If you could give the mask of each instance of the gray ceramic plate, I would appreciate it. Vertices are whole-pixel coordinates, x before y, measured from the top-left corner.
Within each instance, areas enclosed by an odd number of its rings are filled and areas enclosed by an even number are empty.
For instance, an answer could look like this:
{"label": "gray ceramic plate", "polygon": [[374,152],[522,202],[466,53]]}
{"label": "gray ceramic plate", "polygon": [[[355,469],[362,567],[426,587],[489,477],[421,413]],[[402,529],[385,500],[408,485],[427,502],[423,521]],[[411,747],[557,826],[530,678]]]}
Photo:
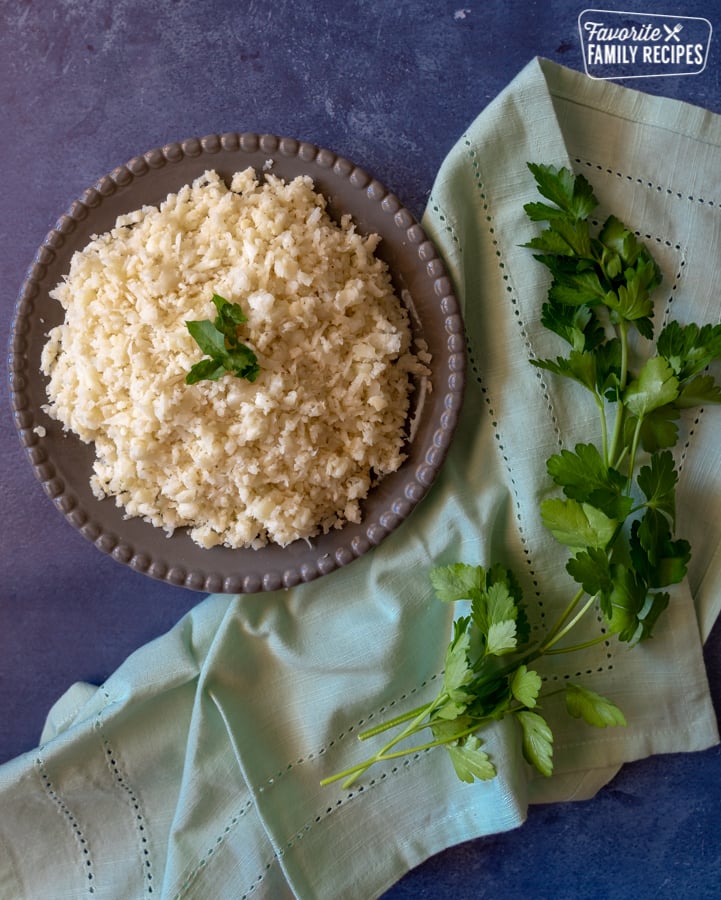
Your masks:
{"label": "gray ceramic plate", "polygon": [[[69,208],[43,242],[27,274],[16,308],[10,352],[11,396],[18,430],[30,461],[48,496],[69,522],[102,551],[148,576],[199,591],[237,593],[273,590],[312,580],[347,564],[369,551],[405,520],[429,490],[445,458],[460,411],[465,377],[465,342],[459,306],[441,260],[418,222],[393,194],[357,166],[327,150],[291,139],[267,135],[230,133],[175,143],[139,156],[105,176]],[[41,411],[47,399],[39,364],[48,329],[62,321],[62,308],[48,294],[68,270],[72,252],[85,246],[93,235],[110,230],[118,216],[147,204],[155,205],[211,167],[226,179],[251,164],[260,173],[270,159],[273,173],[285,179],[308,173],[328,200],[330,215],[351,214],[360,232],[381,234],[379,254],[389,264],[397,291],[410,310],[414,333],[426,341],[433,356],[430,392],[414,391],[414,397],[426,397],[413,412],[416,420],[406,462],[397,472],[381,481],[365,501],[363,521],[309,541],[297,541],[285,548],[273,545],[258,550],[202,549],[181,529],[168,539],[164,532],[136,518],[126,519],[112,499],[97,501],[89,487],[94,449],[62,431],[60,426]]]}

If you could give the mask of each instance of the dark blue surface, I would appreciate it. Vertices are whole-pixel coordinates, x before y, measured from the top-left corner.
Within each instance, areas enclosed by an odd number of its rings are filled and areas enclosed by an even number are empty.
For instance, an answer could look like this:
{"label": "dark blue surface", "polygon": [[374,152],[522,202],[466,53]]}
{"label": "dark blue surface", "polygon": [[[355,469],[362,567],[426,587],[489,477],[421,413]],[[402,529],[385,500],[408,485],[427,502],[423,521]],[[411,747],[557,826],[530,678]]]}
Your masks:
{"label": "dark blue surface", "polygon": [[[260,131],[293,136],[329,147],[375,174],[420,217],[440,162],[468,124],[535,54],[578,69],[584,68],[576,22],[583,3],[416,0],[412,2],[223,2],[108,0],[0,0],[0,162],[4,176],[0,244],[0,339],[6,348],[15,297],[36,249],[62,212],[102,175],[137,154],[171,141],[223,131]],[[452,848],[408,875],[386,894],[386,898],[557,898],[716,898],[720,866],[721,752],[716,748],[704,753],[655,758],[628,766],[591,802],[532,808],[528,823],[514,832]],[[0,762],[35,746],[49,705],[75,680],[101,681],[135,648],[168,629],[199,599],[199,595],[149,580],[104,556],[64,522],[37,484],[16,438],[5,377],[0,384]],[[690,101],[721,113],[721,38],[713,33],[708,68],[700,75],[626,82],[636,88]],[[624,0],[599,7],[707,17],[721,35],[721,3],[669,1],[665,6]],[[706,646],[714,702],[721,705],[721,629],[717,628]]]}

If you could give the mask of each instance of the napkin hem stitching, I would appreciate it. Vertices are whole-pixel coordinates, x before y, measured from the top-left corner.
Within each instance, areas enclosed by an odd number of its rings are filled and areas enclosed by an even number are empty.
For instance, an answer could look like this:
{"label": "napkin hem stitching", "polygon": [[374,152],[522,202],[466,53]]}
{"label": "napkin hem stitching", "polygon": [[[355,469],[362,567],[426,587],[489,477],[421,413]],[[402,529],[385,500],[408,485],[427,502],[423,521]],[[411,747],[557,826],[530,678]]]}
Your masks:
{"label": "napkin hem stitching", "polygon": [[77,816],[55,787],[47,769],[45,761],[39,753],[35,758],[34,763],[35,771],[41,783],[45,795],[52,804],[56,811],[71,829],[74,841],[78,844],[81,854],[80,860],[83,864],[84,879],[87,883],[88,893],[94,893],[94,871],[88,842]]}
{"label": "napkin hem stitching", "polygon": [[[667,185],[663,185],[635,175],[619,171],[612,167],[596,161],[592,161],[578,156],[574,156],[574,161],[589,168],[593,168],[600,172],[617,177],[650,189],[654,189],[658,193],[664,193],[670,197],[674,197],[679,200],[693,204],[705,205],[717,210],[721,203],[691,194],[686,194]],[[678,244],[672,245],[680,250],[682,245]]]}
{"label": "napkin hem stitching", "polygon": [[[542,594],[538,586],[537,573],[530,541],[522,514],[522,506],[518,491],[516,479],[510,463],[494,403],[478,362],[478,353],[474,345],[473,336],[466,327],[467,349],[469,367],[480,390],[493,428],[498,450],[510,483],[513,499],[515,524],[524,559],[529,584],[532,588],[536,602],[538,618],[535,627],[540,627],[545,620],[546,609]],[[496,230],[496,222],[474,142],[469,133],[465,133],[462,140],[467,150],[463,158],[470,167],[470,173],[485,220],[484,238],[490,242],[494,252],[497,274],[503,283],[514,310],[514,319],[530,358],[536,355],[520,310],[517,291],[510,269],[507,265]],[[541,393],[548,411],[559,448],[563,445],[558,419],[548,385],[539,371],[537,377]],[[435,200],[435,211],[442,215],[445,211],[447,221],[452,219],[440,201]],[[463,246],[448,225],[447,229],[463,255]]]}
{"label": "napkin hem stitching", "polygon": [[[227,820],[220,835],[216,835],[215,839],[184,878],[182,882],[173,895],[173,900],[180,900],[192,886],[199,874],[205,869],[216,850],[225,840],[239,822],[255,805],[253,800],[249,799]],[[256,883],[260,883],[263,877],[262,873],[256,880],[253,885],[242,899],[255,888]]]}
{"label": "napkin hem stitching", "polygon": [[[139,847],[143,881],[145,885],[145,892],[149,894],[153,893],[153,876],[148,845],[148,831],[138,795],[129,782],[126,772],[121,767],[120,756],[116,749],[112,746],[108,737],[104,730],[101,711],[96,718],[94,725],[100,743],[106,766],[117,788],[122,791],[129,806],[129,810]],[[107,700],[111,700],[110,696],[105,691]]]}

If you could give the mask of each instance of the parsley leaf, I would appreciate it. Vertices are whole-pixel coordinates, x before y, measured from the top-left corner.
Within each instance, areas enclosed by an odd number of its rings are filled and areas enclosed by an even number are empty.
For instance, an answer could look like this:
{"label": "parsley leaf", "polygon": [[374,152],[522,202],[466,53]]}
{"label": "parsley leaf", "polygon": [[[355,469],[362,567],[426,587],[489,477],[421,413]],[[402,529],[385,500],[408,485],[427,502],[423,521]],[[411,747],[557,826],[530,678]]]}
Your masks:
{"label": "parsley leaf", "polygon": [[[656,286],[657,270],[653,262],[640,261],[635,268],[624,271],[625,283],[619,285],[616,291],[609,292],[606,297],[606,305],[621,318],[639,324],[640,320],[650,320],[653,313],[653,300],[650,293],[651,289]],[[648,324],[644,324],[641,333],[648,337]]]}
{"label": "parsley leaf", "polygon": [[515,649],[517,645],[516,630],[516,626],[515,621],[509,619],[494,623],[489,627],[487,635],[486,652],[491,655],[498,656],[505,654]]}
{"label": "parsley leaf", "polygon": [[[537,182],[539,193],[559,208],[548,208],[551,218],[558,217],[559,211],[572,219],[586,219],[596,206],[597,202],[590,184],[582,175],[575,176],[566,169],[556,169],[555,167],[542,164],[528,163],[528,167]],[[530,218],[537,221],[547,217],[538,204],[527,204],[525,208]]]}
{"label": "parsley leaf", "polygon": [[186,327],[203,353],[210,358],[201,360],[192,366],[185,378],[186,384],[194,384],[202,380],[216,381],[225,374],[229,373],[252,382],[256,380],[259,373],[259,367],[256,355],[253,350],[239,340],[238,327],[248,320],[238,304],[229,302],[215,293],[212,298],[217,311],[216,320],[196,320],[186,321]]}
{"label": "parsley leaf", "polygon": [[[645,260],[650,258],[642,243],[638,240],[635,234],[629,229],[615,215],[610,215],[606,220],[599,234],[599,240],[608,254],[614,254],[614,259],[610,266],[617,276],[626,268],[633,266],[640,257]],[[611,258],[607,254],[607,261]]]}
{"label": "parsley leaf", "polygon": [[611,295],[594,270],[584,269],[571,272],[565,272],[557,268],[556,275],[549,291],[549,296],[552,301],[572,306],[590,306],[605,303]]}
{"label": "parsley leaf", "polygon": [[496,581],[490,584],[484,595],[485,603],[485,614],[483,618],[490,625],[498,624],[508,621],[515,621],[516,615],[516,603],[508,584],[502,581]]}
{"label": "parsley leaf", "polygon": [[573,349],[567,358],[558,357],[554,360],[549,359],[531,360],[531,364],[537,367],[568,378],[581,384],[589,390],[594,392],[597,382],[596,360],[593,353]]}
{"label": "parsley leaf", "polygon": [[457,563],[446,566],[435,566],[430,573],[430,581],[438,598],[444,602],[453,602],[464,599],[469,599],[485,586],[486,574],[483,568],[462,563]]}
{"label": "parsley leaf", "polygon": [[589,306],[585,305],[568,305],[550,300],[543,304],[541,315],[541,321],[544,327],[563,338],[575,351],[592,350],[602,343],[605,336],[603,328]]}
{"label": "parsley leaf", "polygon": [[658,353],[667,360],[680,381],[684,381],[705,369],[710,362],[721,357],[721,325],[705,325],[701,327],[694,323],[683,326],[675,321],[670,321],[658,335],[657,346]]}
{"label": "parsley leaf", "polygon": [[527,247],[538,251],[543,254],[551,254],[570,257],[575,257],[581,253],[590,253],[590,241],[587,224],[576,222],[567,222],[561,219],[552,220],[553,227],[545,230],[528,242]]}
{"label": "parsley leaf", "polygon": [[517,648],[519,639],[526,640],[526,621],[521,612],[520,599],[520,592],[517,585],[505,570],[495,567],[485,575],[485,587],[472,590],[471,614],[480,648],[484,654],[495,656],[503,655]]}
{"label": "parsley leaf", "polygon": [[643,449],[651,453],[674,446],[678,439],[678,426],[679,412],[675,405],[665,405],[651,411],[640,419],[634,416],[629,416],[626,421],[625,434],[627,442],[631,443],[634,432],[638,430],[641,445]]}
{"label": "parsley leaf", "polygon": [[622,564],[616,564],[612,567],[613,587],[609,594],[600,595],[600,606],[611,632],[617,634],[619,639],[633,645],[651,637],[653,628],[660,615],[669,603],[669,596],[665,593],[650,593],[642,574]]}
{"label": "parsley leaf", "polygon": [[538,696],[542,684],[542,680],[539,674],[533,670],[529,670],[525,664],[521,664],[514,674],[511,683],[511,691],[514,698],[525,707],[531,708],[536,706]]}
{"label": "parsley leaf", "polygon": [[634,644],[640,639],[641,631],[639,616],[644,607],[648,588],[645,583],[633,570],[622,564],[615,564],[611,569],[612,580],[611,591],[601,594],[599,602],[601,610],[612,633],[618,634],[620,639]]}
{"label": "parsley leaf", "polygon": [[473,679],[474,673],[469,661],[470,639],[468,628],[470,617],[461,617],[454,622],[454,635],[446,653],[444,672],[443,691],[447,698],[447,702],[440,710],[438,714],[443,718],[454,718],[461,714],[465,709],[470,696],[466,688]]}
{"label": "parsley leaf", "polygon": [[626,726],[627,722],[621,710],[613,703],[596,692],[573,683],[567,683],[565,692],[566,706],[567,710],[572,717],[584,719],[587,723],[596,727],[603,728],[610,726]]}
{"label": "parsley leaf", "polygon": [[604,462],[598,449],[594,444],[577,444],[573,452],[565,449],[547,460],[547,470],[554,482],[562,488],[567,497],[591,504],[613,519],[624,519],[633,507],[631,498],[623,494],[629,480],[618,471]]}
{"label": "parsley leaf", "polygon": [[223,364],[218,362],[216,358],[212,357],[211,358],[203,359],[194,365],[186,376],[186,384],[192,384],[202,380],[218,381],[228,371]]}
{"label": "parsley leaf", "polygon": [[580,503],[572,499],[551,498],[543,501],[540,508],[542,521],[560,543],[575,548],[584,548],[588,547],[605,548],[614,535],[617,526],[617,522],[595,507],[587,503]]}
{"label": "parsley leaf", "polygon": [[673,402],[679,396],[679,382],[667,360],[661,357],[652,357],[645,362],[637,378],[629,384],[623,398],[626,406],[632,414],[641,419],[654,410]]}
{"label": "parsley leaf", "polygon": [[658,509],[652,507],[647,509],[641,520],[634,521],[629,541],[631,556],[635,569],[651,588],[658,588],[677,583],[685,577],[690,556],[690,545],[683,539],[673,539],[668,518]]}
{"label": "parsley leaf", "polygon": [[470,735],[461,742],[447,745],[447,749],[457,776],[462,782],[471,783],[476,779],[481,780],[492,780],[496,774],[496,769],[486,752],[480,749],[481,741],[474,735]]}
{"label": "parsley leaf", "polygon": [[672,454],[667,449],[662,452],[656,453],[651,457],[650,464],[641,467],[637,480],[638,485],[646,498],[646,506],[660,510],[668,516],[672,523],[675,521],[675,490],[678,478]]}
{"label": "parsley leaf", "polygon": [[675,406],[679,408],[691,408],[708,404],[716,404],[721,403],[721,389],[715,382],[714,378],[710,375],[698,375],[682,385],[679,395],[675,402]]}
{"label": "parsley leaf", "polygon": [[544,776],[551,777],[553,769],[553,734],[546,720],[537,713],[531,711],[521,710],[516,715],[522,729],[522,749],[524,757],[531,764]]}
{"label": "parsley leaf", "polygon": [[582,585],[584,591],[591,596],[599,594],[608,595],[613,588],[613,578],[607,553],[603,550],[598,548],[590,548],[578,552],[567,561],[566,568],[569,574],[578,584]]}

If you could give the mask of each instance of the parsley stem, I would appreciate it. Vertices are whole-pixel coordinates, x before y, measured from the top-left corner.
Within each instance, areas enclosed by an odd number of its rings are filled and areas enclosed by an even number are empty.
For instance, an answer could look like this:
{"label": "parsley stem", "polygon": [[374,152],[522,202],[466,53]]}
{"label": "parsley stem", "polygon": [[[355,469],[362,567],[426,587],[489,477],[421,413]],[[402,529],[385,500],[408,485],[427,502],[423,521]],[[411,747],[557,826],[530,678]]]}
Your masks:
{"label": "parsley stem", "polygon": [[596,601],[597,596],[593,594],[583,606],[569,622],[542,645],[540,649],[541,654],[549,653],[552,647],[570,631],[577,624]]}
{"label": "parsley stem", "polygon": [[[412,719],[422,719],[424,715],[429,715],[441,704],[438,697],[434,702],[421,705],[364,731],[358,734],[358,739],[364,741],[400,725]],[[513,660],[493,671],[484,677],[479,677],[474,683],[476,691],[494,681],[502,679],[515,672],[519,665],[529,663],[541,656],[540,645],[537,644],[528,648],[521,658],[514,656]],[[443,704],[448,699],[445,693],[441,697]],[[583,594],[582,589],[576,598],[575,603]],[[560,627],[562,620],[556,623],[556,628]],[[569,615],[572,610],[570,607],[565,616]]]}
{"label": "parsley stem", "polygon": [[[321,780],[320,785],[324,786],[344,778],[343,789],[348,789],[360,774],[375,763],[408,756],[414,753],[418,753],[449,742],[449,740],[445,739],[414,747],[385,753],[376,754],[370,759]],[[452,737],[457,740],[461,735]],[[473,730],[476,730],[478,726],[474,725]]]}
{"label": "parsley stem", "polygon": [[628,379],[628,335],[629,323],[622,319],[618,327],[621,349],[621,365],[617,392],[618,402],[617,412],[611,444],[608,458],[612,466],[616,467],[620,461],[616,459],[620,440],[622,435],[625,418],[625,408],[621,398]]}
{"label": "parsley stem", "polygon": [[599,410],[601,433],[601,438],[602,454],[605,466],[608,468],[609,464],[608,428],[605,406],[603,399],[598,393],[594,391],[594,397]]}
{"label": "parsley stem", "polygon": [[633,475],[640,436],[641,428],[643,420],[639,417],[637,420],[631,445],[628,467],[629,475],[629,485],[633,476]]}
{"label": "parsley stem", "polygon": [[[398,750],[384,755],[382,759],[391,759],[421,752],[459,740],[478,731],[482,727],[492,721],[492,717],[488,716],[483,718],[475,720],[472,724],[461,730],[450,735],[441,738],[437,738],[420,745],[402,750]],[[509,712],[504,712],[505,716]]]}
{"label": "parsley stem", "polygon": [[428,708],[428,704],[424,704],[377,725],[358,734],[358,739],[363,741],[368,739],[417,717],[420,712]]}
{"label": "parsley stem", "polygon": [[555,655],[577,651],[602,643],[608,640],[608,635],[605,632],[591,639],[574,645],[561,648],[552,649],[548,649],[545,651],[546,655]]}
{"label": "parsley stem", "polygon": [[324,779],[320,783],[322,787],[346,777],[342,788],[346,789],[351,786],[356,777],[376,762],[391,760],[416,754],[460,740],[476,732],[484,725],[492,721],[492,717],[488,716],[474,720],[472,724],[459,731],[441,738],[437,738],[416,746],[388,752],[381,750],[370,759],[357,764]]}
{"label": "parsley stem", "polygon": [[350,777],[343,783],[344,790],[352,785],[360,774],[376,762],[386,757],[390,750],[407,737],[414,733],[419,728],[426,718],[431,716],[435,709],[444,704],[450,699],[444,690],[432,701],[428,705],[421,708],[417,716],[409,722],[409,724],[364,763],[349,773]]}
{"label": "parsley stem", "polygon": [[622,318],[619,324],[619,329],[621,345],[621,371],[619,387],[620,391],[624,391],[626,386],[628,374],[628,338],[629,322]]}
{"label": "parsley stem", "polygon": [[540,648],[542,654],[544,647],[549,646],[549,640],[553,639],[558,631],[562,628],[577,606],[584,594],[583,587],[579,589],[563,612],[547,634],[546,640]]}

